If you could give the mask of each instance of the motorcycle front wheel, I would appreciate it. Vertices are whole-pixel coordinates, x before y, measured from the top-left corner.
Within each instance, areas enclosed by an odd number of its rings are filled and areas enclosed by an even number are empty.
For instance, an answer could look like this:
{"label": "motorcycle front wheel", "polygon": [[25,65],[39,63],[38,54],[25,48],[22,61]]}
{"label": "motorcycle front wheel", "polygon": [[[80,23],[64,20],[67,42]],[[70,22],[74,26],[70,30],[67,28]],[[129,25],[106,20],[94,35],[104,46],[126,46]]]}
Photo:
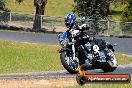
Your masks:
{"label": "motorcycle front wheel", "polygon": [[80,63],[75,60],[72,60],[72,55],[71,57],[67,55],[66,50],[64,53],[63,51],[60,55],[61,62],[64,68],[71,74],[77,74],[78,72],[78,68],[79,64],[77,63]]}

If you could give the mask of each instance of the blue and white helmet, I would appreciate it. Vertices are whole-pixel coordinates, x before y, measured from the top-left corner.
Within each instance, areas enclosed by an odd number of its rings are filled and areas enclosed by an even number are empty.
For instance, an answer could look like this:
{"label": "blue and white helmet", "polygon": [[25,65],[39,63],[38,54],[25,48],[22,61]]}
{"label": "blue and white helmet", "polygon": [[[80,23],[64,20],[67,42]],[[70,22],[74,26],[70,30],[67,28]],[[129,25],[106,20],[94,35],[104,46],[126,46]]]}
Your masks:
{"label": "blue and white helmet", "polygon": [[70,27],[76,22],[76,18],[75,14],[67,14],[64,18],[66,26],[69,27]]}

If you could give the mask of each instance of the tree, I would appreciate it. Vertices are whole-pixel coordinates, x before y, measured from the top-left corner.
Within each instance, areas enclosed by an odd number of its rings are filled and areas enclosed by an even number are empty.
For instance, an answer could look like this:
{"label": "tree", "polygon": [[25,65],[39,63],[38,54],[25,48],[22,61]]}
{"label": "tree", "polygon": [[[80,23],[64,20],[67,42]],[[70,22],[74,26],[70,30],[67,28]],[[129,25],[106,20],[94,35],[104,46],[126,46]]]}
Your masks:
{"label": "tree", "polygon": [[8,10],[5,6],[5,0],[0,0],[0,10],[4,11],[8,11]]}
{"label": "tree", "polygon": [[75,3],[76,1],[76,5],[74,7],[74,12],[75,12],[80,16],[86,16],[94,18],[103,18],[108,16],[109,12],[109,10],[110,2],[114,0],[74,0]]}
{"label": "tree", "polygon": [[42,18],[41,15],[44,15],[45,10],[45,6],[47,2],[47,0],[34,0],[35,12],[35,17],[34,21],[33,28],[35,31],[40,31],[41,29],[41,22]]}
{"label": "tree", "polygon": [[75,4],[76,3],[74,7],[74,13],[75,11],[78,15],[79,16],[84,16],[90,18],[90,19],[94,19],[92,22],[94,25],[92,28],[95,34],[98,34],[100,30],[98,25],[97,20],[103,18],[107,18],[108,14],[109,14],[110,10],[109,11],[110,3],[114,0],[74,0]]}
{"label": "tree", "polygon": [[122,21],[127,21],[125,22],[129,21],[132,21],[132,0],[128,0],[128,3],[122,14]]}
{"label": "tree", "polygon": [[[33,30],[37,32],[41,30],[41,18],[42,20],[41,15],[44,15],[45,10],[45,6],[47,2],[47,0],[34,0],[35,12],[34,21],[33,26]],[[19,3],[20,3],[24,0],[15,0]]]}
{"label": "tree", "polygon": [[0,0],[0,11],[4,11],[2,12],[0,12],[0,21],[4,22],[8,22],[8,19],[10,14],[7,12],[9,11],[5,6],[5,0]]}
{"label": "tree", "polygon": [[132,23],[131,24],[130,22],[132,22],[132,4],[132,0],[127,0],[127,5],[122,14],[122,21],[125,22],[129,22],[129,23],[123,23],[124,25],[121,24],[122,28],[122,31],[125,32],[132,33]]}

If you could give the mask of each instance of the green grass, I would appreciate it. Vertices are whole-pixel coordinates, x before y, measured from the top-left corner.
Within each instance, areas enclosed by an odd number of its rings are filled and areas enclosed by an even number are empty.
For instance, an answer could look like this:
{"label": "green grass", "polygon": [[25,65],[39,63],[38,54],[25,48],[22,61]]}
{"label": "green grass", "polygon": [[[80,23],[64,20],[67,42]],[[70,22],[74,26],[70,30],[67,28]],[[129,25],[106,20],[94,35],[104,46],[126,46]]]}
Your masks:
{"label": "green grass", "polygon": [[53,45],[41,44],[29,44],[13,42],[4,41],[0,41],[0,73],[14,73],[25,72],[42,71],[47,71],[62,70],[63,68],[60,62],[59,55],[56,50],[57,50],[58,47]]}
{"label": "green grass", "polygon": [[[74,5],[73,0],[48,0],[48,2],[46,6],[45,15],[48,16],[57,16],[64,17],[67,13],[72,12],[73,8],[72,4],[73,6],[73,3]],[[13,12],[17,12],[21,13],[32,14],[34,10],[33,1],[34,0],[23,0],[25,1],[20,4],[16,3],[16,1],[14,0],[5,0],[7,1],[6,6],[7,8]]]}
{"label": "green grass", "polygon": [[128,84],[88,84],[81,86],[77,85],[79,86],[69,87],[70,88],[131,88],[132,87],[132,83]]}
{"label": "green grass", "polygon": [[132,63],[132,57],[126,56],[127,55],[116,54],[117,59],[119,64],[128,64]]}
{"label": "green grass", "polygon": [[[57,53],[57,49],[60,47],[56,45],[40,44],[35,44],[21,43],[8,41],[4,41],[0,40],[0,73],[15,73],[28,72],[45,71],[49,71],[64,70],[63,66],[62,66],[59,58],[59,54]],[[120,54],[116,54],[116,55],[118,59],[118,63],[121,64],[127,64],[132,63],[132,57],[128,57]]]}

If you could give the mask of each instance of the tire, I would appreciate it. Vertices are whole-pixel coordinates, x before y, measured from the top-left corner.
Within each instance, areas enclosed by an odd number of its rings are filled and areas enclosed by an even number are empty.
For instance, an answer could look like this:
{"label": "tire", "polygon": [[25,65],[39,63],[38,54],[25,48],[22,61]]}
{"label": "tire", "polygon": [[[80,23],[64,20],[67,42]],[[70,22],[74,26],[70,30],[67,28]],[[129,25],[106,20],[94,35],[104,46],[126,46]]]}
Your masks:
{"label": "tire", "polygon": [[78,72],[77,68],[76,70],[75,70],[68,65],[65,59],[66,58],[66,54],[65,53],[67,52],[62,52],[60,55],[61,62],[64,68],[71,74],[77,74]]}
{"label": "tire", "polygon": [[114,72],[112,71],[116,70],[117,67],[105,66],[105,67],[101,69],[105,72]]}
{"label": "tire", "polygon": [[[110,53],[111,53],[109,56],[107,63],[109,63],[103,68],[101,69],[105,72],[114,72],[112,71],[116,70],[117,66],[117,60],[114,53],[110,48],[108,51]],[[113,65],[112,59],[114,61],[115,59],[115,65]]]}

